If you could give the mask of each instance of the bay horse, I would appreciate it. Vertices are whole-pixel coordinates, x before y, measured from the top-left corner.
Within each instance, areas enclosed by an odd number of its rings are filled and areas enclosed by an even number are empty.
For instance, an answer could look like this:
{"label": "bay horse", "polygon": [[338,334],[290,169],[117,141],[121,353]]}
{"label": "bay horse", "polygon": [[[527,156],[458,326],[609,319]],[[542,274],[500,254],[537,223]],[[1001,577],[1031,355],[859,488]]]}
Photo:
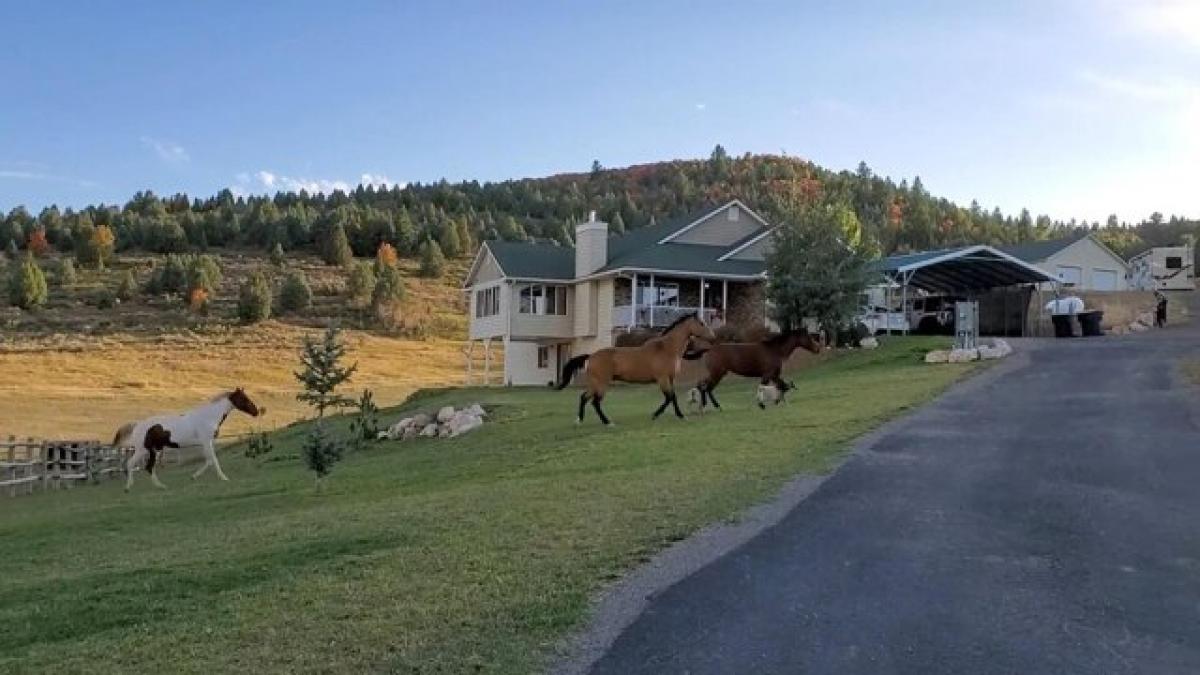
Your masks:
{"label": "bay horse", "polygon": [[214,397],[204,404],[174,415],[159,415],[123,425],[116,433],[113,442],[114,448],[131,447],[135,449],[128,461],[126,491],[132,487],[135,468],[143,463],[155,486],[165,488],[156,473],[156,465],[164,448],[201,447],[206,461],[193,475],[193,479],[197,478],[212,465],[221,481],[228,481],[217,460],[214,443],[221,426],[231,411],[235,409],[254,417],[264,413],[246,394],[241,387]]}
{"label": "bay horse", "polygon": [[715,335],[697,313],[682,316],[656,336],[637,347],[612,347],[573,357],[564,365],[561,379],[556,388],[560,391],[569,384],[576,371],[585,366],[585,391],[580,395],[577,422],[583,422],[587,403],[590,399],[599,419],[606,425],[612,424],[600,405],[613,380],[633,383],[657,383],[664,397],[663,402],[651,417],[656,420],[669,405],[673,405],[676,416],[683,420],[674,389],[674,382],[682,363],[682,357],[693,337],[708,341],[715,340]]}
{"label": "bay horse", "polygon": [[[714,393],[715,388],[728,373],[759,378],[761,385],[773,385],[779,393],[774,402],[779,403],[791,386],[780,378],[784,363],[796,349],[801,347],[813,353],[820,353],[823,344],[804,330],[790,330],[759,342],[735,343],[717,343],[689,350],[683,355],[686,360],[697,360],[702,358],[707,373],[697,386],[700,396],[701,412],[709,401],[719,410],[720,405]],[[765,409],[763,397],[759,395],[758,406]]]}

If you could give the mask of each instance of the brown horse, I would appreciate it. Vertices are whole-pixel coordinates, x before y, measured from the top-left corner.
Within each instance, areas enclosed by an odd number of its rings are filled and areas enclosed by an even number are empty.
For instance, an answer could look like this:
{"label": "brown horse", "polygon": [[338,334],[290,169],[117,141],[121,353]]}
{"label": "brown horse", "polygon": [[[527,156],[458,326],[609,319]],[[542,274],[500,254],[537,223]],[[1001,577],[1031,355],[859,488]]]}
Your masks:
{"label": "brown horse", "polygon": [[[792,388],[779,377],[784,363],[796,349],[802,347],[813,353],[819,353],[822,348],[821,342],[815,339],[806,331],[792,331],[785,332],[760,342],[744,343],[717,343],[710,346],[686,351],[684,358],[688,360],[703,359],[708,374],[697,386],[700,393],[701,411],[710,399],[715,407],[721,409],[713,391],[725,375],[731,372],[738,375],[759,378],[762,385],[774,384],[779,393],[776,403],[782,401],[787,390]],[[760,408],[766,407],[760,397],[759,404]]]}
{"label": "brown horse", "polygon": [[713,333],[697,314],[689,314],[681,317],[655,337],[636,347],[613,347],[574,357],[564,365],[561,380],[556,389],[561,390],[569,384],[575,372],[585,365],[585,390],[580,396],[577,422],[583,422],[586,405],[589,399],[603,425],[612,424],[600,406],[610,384],[615,380],[633,383],[657,383],[664,396],[663,401],[651,418],[657,419],[669,404],[673,405],[675,413],[681,420],[684,416],[679,407],[674,389],[674,381],[682,363],[681,359],[691,339],[695,337],[710,341],[716,339]]}

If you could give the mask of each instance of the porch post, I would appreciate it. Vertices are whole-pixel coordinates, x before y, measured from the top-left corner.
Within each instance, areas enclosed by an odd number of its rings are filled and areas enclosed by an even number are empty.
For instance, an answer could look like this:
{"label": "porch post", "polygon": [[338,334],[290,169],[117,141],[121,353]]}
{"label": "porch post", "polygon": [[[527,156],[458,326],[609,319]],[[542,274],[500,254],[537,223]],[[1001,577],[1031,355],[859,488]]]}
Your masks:
{"label": "porch post", "polygon": [[626,327],[626,332],[630,332],[636,324],[637,320],[638,302],[638,276],[635,271],[632,278],[632,291],[631,314],[630,320]]}
{"label": "porch post", "polygon": [[722,291],[722,320],[727,323],[729,320],[728,297],[728,280],[723,278]]}
{"label": "porch post", "polygon": [[699,284],[700,284],[699,293],[699,305],[700,315],[703,319],[707,320],[705,316],[705,288],[706,282],[704,277],[700,277]]}
{"label": "porch post", "polygon": [[892,294],[891,289],[891,278],[885,277],[886,286],[885,287],[885,308],[884,320],[886,329],[886,333],[889,337],[892,333],[890,318],[892,312],[891,307]]}
{"label": "porch post", "polygon": [[909,276],[907,273],[902,273],[902,298],[901,309],[902,315],[905,319],[903,334],[907,335],[909,331],[907,305],[907,291]]}
{"label": "porch post", "polygon": [[657,305],[657,295],[655,283],[655,275],[651,272],[649,289],[651,298],[650,299],[650,308],[649,327],[655,327],[655,313]]}
{"label": "porch post", "polygon": [[491,364],[491,337],[484,340],[484,376],[483,380],[485,385],[491,385],[491,380],[490,372]]}

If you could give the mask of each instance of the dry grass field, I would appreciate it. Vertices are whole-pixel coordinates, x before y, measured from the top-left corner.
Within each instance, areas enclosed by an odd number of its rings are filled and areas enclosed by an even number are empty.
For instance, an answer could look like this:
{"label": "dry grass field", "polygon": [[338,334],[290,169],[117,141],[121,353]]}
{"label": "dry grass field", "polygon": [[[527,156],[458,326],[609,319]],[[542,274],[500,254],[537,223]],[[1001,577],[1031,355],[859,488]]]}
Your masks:
{"label": "dry grass field", "polygon": [[[466,326],[464,295],[458,288],[468,261],[451,261],[442,280],[419,279],[414,261],[401,261],[408,295],[403,304],[404,326],[394,331],[370,330],[366,310],[354,306],[345,295],[346,272],[309,256],[290,256],[287,267],[305,271],[315,294],[311,309],[253,326],[237,326],[235,303],[239,284],[255,270],[264,269],[278,281],[283,272],[254,252],[218,255],[224,280],[207,316],[190,313],[178,298],[143,295],[112,308],[98,308],[93,300],[103,287],[114,288],[126,270],[133,270],[140,285],[146,283],[154,256],[125,255],[106,271],[80,269],[76,283],[65,287],[51,283],[50,303],[34,313],[4,306],[0,315],[0,437],[89,438],[108,440],[121,423],[152,413],[188,408],[225,389],[243,385],[269,413],[255,421],[233,415],[222,431],[223,438],[255,428],[274,429],[299,419],[306,411],[294,398],[299,388],[292,375],[302,338],[333,322],[345,327],[351,359],[360,363],[351,390],[373,389],[379,405],[395,405],[418,388],[463,383],[465,362],[462,350]],[[43,264],[53,274],[55,261]]]}
{"label": "dry grass field", "polygon": [[[187,408],[222,390],[243,385],[259,404],[268,407],[267,415],[252,421],[244,416],[231,416],[222,432],[224,436],[246,431],[253,425],[265,429],[277,428],[300,418],[306,411],[294,398],[299,388],[291,373],[296,364],[299,345],[304,334],[320,334],[318,329],[269,322],[253,327],[236,327],[204,334],[183,332],[159,336],[117,334],[92,338],[23,340],[0,348],[0,438],[10,435],[55,438],[96,438],[107,440],[121,423],[149,413]],[[372,389],[380,405],[394,405],[418,388],[462,383],[464,367],[461,341],[446,339],[413,340],[388,337],[360,331],[346,331],[351,358],[360,364],[352,383],[353,390]]]}

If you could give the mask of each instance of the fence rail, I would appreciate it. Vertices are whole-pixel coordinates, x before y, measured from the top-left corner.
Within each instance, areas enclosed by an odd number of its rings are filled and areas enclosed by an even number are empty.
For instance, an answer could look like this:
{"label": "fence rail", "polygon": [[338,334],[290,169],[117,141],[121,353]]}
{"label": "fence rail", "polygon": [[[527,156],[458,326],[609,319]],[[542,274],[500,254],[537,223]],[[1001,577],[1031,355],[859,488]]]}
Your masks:
{"label": "fence rail", "polygon": [[0,440],[0,491],[12,496],[32,493],[37,486],[43,489],[70,488],[78,484],[99,482],[104,479],[124,476],[127,451],[107,446],[96,440],[55,440],[19,439],[11,437],[6,441]]}

